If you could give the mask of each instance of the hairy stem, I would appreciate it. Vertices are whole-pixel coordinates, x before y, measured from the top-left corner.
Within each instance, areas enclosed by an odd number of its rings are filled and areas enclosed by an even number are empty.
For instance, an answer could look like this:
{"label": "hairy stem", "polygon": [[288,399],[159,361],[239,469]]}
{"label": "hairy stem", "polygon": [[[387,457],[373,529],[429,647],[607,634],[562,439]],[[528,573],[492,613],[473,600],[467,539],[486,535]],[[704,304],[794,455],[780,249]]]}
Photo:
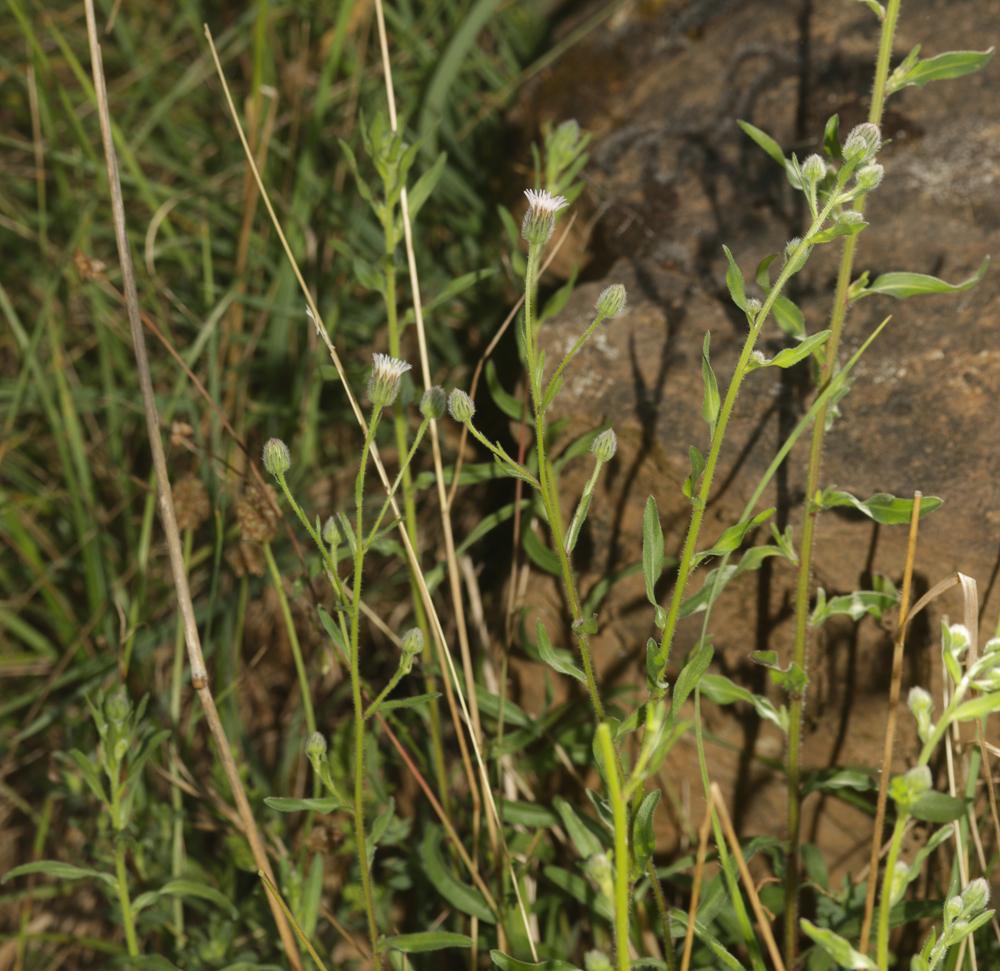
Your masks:
{"label": "hairy stem", "polygon": [[[798,944],[799,843],[801,836],[800,784],[801,730],[804,697],[798,693],[790,698],[787,758],[787,812],[788,846],[786,864],[785,901],[784,958],[789,967],[795,967]],[[806,507],[799,557],[799,567],[795,601],[796,615],[793,663],[805,674],[807,670],[807,650],[812,558],[818,509],[814,502],[820,480],[828,407],[824,405],[814,423],[810,447],[805,495]],[[857,239],[856,234],[845,241],[836,283],[830,328],[831,334],[826,346],[825,356],[819,383],[824,384],[834,372],[848,306],[848,297]],[[902,0],[889,0],[883,22],[869,117],[869,121],[877,125],[881,122],[893,36]],[[864,208],[862,196],[855,208]]]}
{"label": "hairy stem", "polygon": [[630,898],[628,828],[628,813],[619,773],[617,757],[607,723],[602,722],[597,728],[597,745],[603,763],[613,815],[614,831],[614,925],[617,971],[629,971],[629,916]]}
{"label": "hairy stem", "polygon": [[127,951],[130,957],[136,957],[140,954],[139,950],[128,884],[125,853],[125,845],[121,833],[116,835],[115,858],[116,885],[126,940]]}

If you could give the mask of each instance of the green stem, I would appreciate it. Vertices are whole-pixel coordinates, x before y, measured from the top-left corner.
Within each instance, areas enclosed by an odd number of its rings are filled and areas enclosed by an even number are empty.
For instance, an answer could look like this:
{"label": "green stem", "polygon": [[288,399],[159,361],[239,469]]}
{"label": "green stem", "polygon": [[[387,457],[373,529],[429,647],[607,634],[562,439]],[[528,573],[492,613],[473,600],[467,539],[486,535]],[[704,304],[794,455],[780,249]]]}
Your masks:
{"label": "green stem", "polygon": [[542,399],[542,411],[547,410],[558,389],[558,383],[563,373],[570,363],[596,330],[607,318],[605,314],[599,313],[594,320],[580,336],[560,363],[547,384]]}
{"label": "green stem", "polygon": [[751,325],[725,396],[712,434],[710,447],[697,496],[694,500],[691,517],[656,659],[658,675],[657,680],[662,682],[669,665],[671,649],[687,584],[698,544],[701,526],[712,488],[715,471],[730,419],[758,337],[781,291],[798,267],[808,246],[808,239],[821,228],[835,205],[840,191],[853,171],[853,166],[844,165],[838,175],[837,181],[824,208],[813,222],[797,248],[789,257]]}
{"label": "green stem", "polygon": [[354,792],[353,819],[359,866],[372,954],[377,968],[382,968],[382,963],[378,948],[378,930],[375,913],[371,876],[369,871],[364,811],[364,761],[365,717],[362,695],[359,656],[360,610],[364,556],[363,531],[363,499],[365,475],[370,448],[381,413],[381,408],[376,407],[373,411],[366,433],[361,459],[355,483],[355,503],[356,509],[354,563],[354,579],[350,611],[350,671],[354,719]]}
{"label": "green stem", "polygon": [[603,763],[613,815],[614,831],[614,921],[616,960],[618,971],[629,971],[629,916],[630,898],[628,830],[628,814],[626,802],[623,795],[616,755],[609,726],[603,722],[597,728],[597,746]]}
{"label": "green stem", "polygon": [[125,933],[127,950],[130,957],[139,957],[139,950],[129,891],[126,867],[125,850],[122,834],[116,834],[115,859],[115,866],[117,882],[117,892],[121,909],[123,926]]}
{"label": "green stem", "polygon": [[[182,620],[178,617],[175,635],[175,647],[172,672],[169,711],[173,736],[170,745],[170,759],[174,776],[180,778],[180,766],[179,747],[183,681],[186,653]],[[182,876],[184,864],[184,843],[183,796],[179,786],[173,783],[171,790],[172,823],[171,828],[171,875],[175,880]],[[174,934],[179,951],[185,941],[183,898],[176,896],[172,902]],[[187,529],[183,538],[183,554],[185,573],[189,573],[194,531]]]}
{"label": "green stem", "polygon": [[541,247],[529,244],[525,282],[524,321],[525,352],[534,409],[534,420],[538,466],[538,488],[552,535],[554,549],[559,561],[561,577],[573,624],[573,630],[582,662],[589,696],[596,720],[601,723],[604,718],[604,710],[594,672],[589,637],[582,629],[583,614],[574,574],[565,546],[565,535],[558,495],[555,486],[554,470],[548,460],[546,446],[546,428],[541,388],[541,375],[537,366],[538,359],[536,326],[534,320],[539,259]]}
{"label": "green stem", "polygon": [[[801,836],[801,732],[804,698],[801,693],[790,697],[787,760],[787,814],[788,846],[786,859],[784,949],[785,963],[792,969],[796,963],[798,940],[799,845]],[[819,488],[828,407],[824,404],[813,426],[809,456],[805,497],[806,507],[800,549],[795,601],[796,619],[792,662],[806,675],[808,666],[807,650],[812,560],[818,509],[813,500]],[[857,238],[855,234],[845,241],[837,277],[828,342],[820,377],[821,384],[829,380],[835,369],[847,310]],[[889,0],[883,21],[868,121],[877,125],[881,123],[893,38],[902,0]],[[864,195],[854,205],[858,211],[863,211]]]}
{"label": "green stem", "polygon": [[738,926],[749,952],[754,971],[767,971],[760,951],[760,946],[755,933],[740,890],[737,874],[720,824],[712,802],[710,777],[704,743],[700,688],[696,687],[694,694],[696,749],[700,775],[707,807],[711,814],[712,828],[721,867]]}
{"label": "green stem", "polygon": [[[380,527],[391,505],[391,499],[396,493],[402,481],[405,491],[405,483],[410,465],[425,434],[429,423],[429,419],[424,419],[418,428],[412,444],[407,453],[403,464],[385,499],[374,524],[369,531],[365,544],[366,550],[369,548]],[[408,511],[406,517],[407,531],[409,535],[411,525]],[[416,530],[415,513],[414,508],[414,520],[412,524],[414,531]],[[410,536],[411,542],[414,542],[414,537]]]}
{"label": "green stem", "polygon": [[654,896],[656,906],[660,920],[663,939],[663,947],[668,971],[676,971],[676,957],[671,930],[669,909],[656,871],[655,864],[651,857],[647,865],[647,878]]}
{"label": "green stem", "polygon": [[276,593],[291,649],[299,683],[307,732],[309,736],[316,731],[316,721],[311,696],[311,690],[295,625],[284,589],[282,578],[269,543],[263,542],[263,549],[270,577]]}

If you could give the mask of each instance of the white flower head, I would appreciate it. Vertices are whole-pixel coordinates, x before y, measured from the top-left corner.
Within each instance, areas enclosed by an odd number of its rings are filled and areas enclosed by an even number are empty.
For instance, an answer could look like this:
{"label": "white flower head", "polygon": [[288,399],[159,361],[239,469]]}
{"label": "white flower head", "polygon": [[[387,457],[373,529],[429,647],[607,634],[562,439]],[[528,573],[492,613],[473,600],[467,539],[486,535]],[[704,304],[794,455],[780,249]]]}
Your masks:
{"label": "white flower head", "polygon": [[373,404],[380,407],[387,407],[395,401],[399,393],[402,376],[411,369],[411,365],[404,361],[381,353],[374,353],[373,358],[373,368],[368,384],[368,396]]}
{"label": "white flower head", "polygon": [[529,244],[541,246],[548,242],[554,230],[556,214],[568,205],[567,199],[561,195],[554,195],[546,190],[529,189],[524,191],[529,204],[522,223],[522,236]]}

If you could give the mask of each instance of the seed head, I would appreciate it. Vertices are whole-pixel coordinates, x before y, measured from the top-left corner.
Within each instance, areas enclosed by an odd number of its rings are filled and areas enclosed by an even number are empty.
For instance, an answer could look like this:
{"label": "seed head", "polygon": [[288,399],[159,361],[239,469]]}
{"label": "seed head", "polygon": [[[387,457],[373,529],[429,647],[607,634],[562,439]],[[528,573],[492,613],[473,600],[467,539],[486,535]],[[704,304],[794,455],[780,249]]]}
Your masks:
{"label": "seed head", "polygon": [[369,398],[373,405],[380,407],[388,407],[395,401],[399,393],[402,375],[411,369],[411,365],[404,361],[385,354],[375,353],[373,357],[373,367],[367,389]]}
{"label": "seed head", "polygon": [[528,208],[522,222],[522,236],[529,244],[540,246],[548,242],[554,230],[556,214],[569,204],[562,195],[554,195],[545,190],[528,189],[524,191],[528,201]]}
{"label": "seed head", "polygon": [[626,308],[626,291],[624,286],[620,284],[613,284],[602,291],[595,304],[595,309],[599,315],[607,319],[613,319],[623,314]]}
{"label": "seed head", "polygon": [[881,146],[881,135],[878,126],[872,123],[867,122],[857,126],[851,130],[843,146],[843,155],[846,162],[862,163],[874,157],[878,152]]}
{"label": "seed head", "polygon": [[435,386],[425,390],[420,403],[420,411],[423,417],[429,420],[439,420],[445,412],[447,405],[447,395],[440,386]]}
{"label": "seed head", "polygon": [[200,479],[192,475],[188,475],[177,482],[173,489],[173,499],[178,528],[182,530],[195,530],[209,517],[211,510],[210,499],[206,488]]}
{"label": "seed head", "polygon": [[267,472],[275,477],[283,476],[290,467],[290,453],[286,444],[278,438],[271,438],[265,444],[263,450],[263,463]]}
{"label": "seed head", "polygon": [[474,402],[466,392],[457,388],[452,390],[448,398],[448,410],[452,418],[459,423],[464,424],[470,423],[476,411]]}
{"label": "seed head", "polygon": [[590,450],[595,456],[598,462],[603,463],[609,462],[615,456],[617,449],[617,438],[613,428],[609,428],[596,436],[591,445]]}

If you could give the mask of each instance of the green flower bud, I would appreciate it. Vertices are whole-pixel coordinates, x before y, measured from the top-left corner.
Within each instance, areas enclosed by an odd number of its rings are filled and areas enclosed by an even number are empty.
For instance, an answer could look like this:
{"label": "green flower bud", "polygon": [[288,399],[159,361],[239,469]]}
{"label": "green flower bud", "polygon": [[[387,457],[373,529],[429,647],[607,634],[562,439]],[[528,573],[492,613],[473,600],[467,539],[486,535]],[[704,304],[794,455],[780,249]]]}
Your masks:
{"label": "green flower bud", "polygon": [[401,360],[385,354],[377,353],[373,355],[373,367],[367,388],[368,396],[373,405],[380,407],[388,407],[395,401],[399,393],[401,381],[403,374],[411,369],[411,365]]}
{"label": "green flower bud", "polygon": [[598,314],[607,319],[612,319],[621,315],[626,310],[626,291],[624,286],[620,284],[613,284],[603,290],[596,301],[595,308]]}
{"label": "green flower bud", "polygon": [[326,755],[328,746],[325,737],[317,731],[312,733],[307,741],[306,748],[306,753],[311,762],[322,758]]}
{"label": "green flower bud", "polygon": [[908,697],[908,705],[917,723],[918,735],[922,741],[926,741],[933,729],[932,721],[933,709],[933,701],[929,693],[921,687],[915,685],[910,691]]}
{"label": "green flower bud", "polygon": [[961,896],[956,895],[947,900],[944,907],[944,916],[946,924],[950,924],[961,915],[963,908],[963,900]]}
{"label": "green flower bud", "polygon": [[871,163],[865,165],[858,170],[855,176],[855,181],[858,188],[865,192],[870,191],[875,188],[881,183],[884,173],[884,169],[882,165],[878,163]]}
{"label": "green flower bud", "polygon": [[413,656],[421,654],[424,647],[424,638],[420,628],[411,628],[404,633],[401,639],[401,649],[404,655]]}
{"label": "green flower bud", "polygon": [[762,308],[762,304],[760,300],[756,298],[749,298],[746,302],[746,314],[751,321],[755,320]]}
{"label": "green flower bud", "polygon": [[613,966],[608,956],[603,952],[596,950],[591,950],[585,954],[585,967],[586,971],[613,971]]}
{"label": "green flower bud", "polygon": [[110,722],[116,725],[120,725],[127,721],[131,712],[131,705],[126,692],[123,688],[113,692],[107,699],[104,706],[106,716]]}
{"label": "green flower bud", "polygon": [[569,204],[562,195],[555,196],[545,190],[525,190],[529,205],[522,222],[522,237],[532,246],[543,246],[551,237],[554,231],[556,213]]}
{"label": "green flower bud", "polygon": [[971,640],[968,628],[962,624],[950,624],[946,630],[946,648],[952,653],[956,655],[961,655],[968,647]]}
{"label": "green flower bud", "polygon": [[598,462],[603,463],[610,462],[615,455],[617,450],[617,438],[613,428],[609,428],[596,436],[591,445],[590,450],[595,456]]}
{"label": "green flower bud", "polygon": [[878,126],[872,123],[864,123],[855,127],[849,134],[843,146],[843,157],[849,163],[861,163],[874,157],[878,152],[881,146],[881,136]]}
{"label": "green flower bud", "polygon": [[286,444],[278,438],[270,438],[263,447],[263,463],[267,472],[273,476],[278,477],[284,475],[290,467],[290,453]]}
{"label": "green flower bud", "polygon": [[445,412],[447,405],[447,395],[441,386],[433,386],[425,391],[421,399],[419,408],[422,416],[429,420],[439,420]]}
{"label": "green flower bud", "polygon": [[984,878],[977,878],[962,890],[961,897],[964,914],[968,917],[974,917],[983,911],[989,903],[990,895],[990,887]]}
{"label": "green flower bud", "polygon": [[459,423],[464,424],[471,422],[476,410],[474,402],[466,392],[457,388],[452,390],[448,398],[448,410],[452,418]]}
{"label": "green flower bud", "polygon": [[890,907],[898,903],[903,899],[908,884],[909,868],[905,863],[898,861],[895,865],[890,883]]}
{"label": "green flower bud", "polygon": [[816,154],[812,154],[806,158],[801,167],[802,175],[807,182],[816,183],[823,179],[826,173],[827,169],[826,163],[820,155]]}
{"label": "green flower bud", "polygon": [[336,547],[340,542],[341,538],[340,531],[334,517],[330,516],[325,522],[322,529],[322,539],[329,547]]}

